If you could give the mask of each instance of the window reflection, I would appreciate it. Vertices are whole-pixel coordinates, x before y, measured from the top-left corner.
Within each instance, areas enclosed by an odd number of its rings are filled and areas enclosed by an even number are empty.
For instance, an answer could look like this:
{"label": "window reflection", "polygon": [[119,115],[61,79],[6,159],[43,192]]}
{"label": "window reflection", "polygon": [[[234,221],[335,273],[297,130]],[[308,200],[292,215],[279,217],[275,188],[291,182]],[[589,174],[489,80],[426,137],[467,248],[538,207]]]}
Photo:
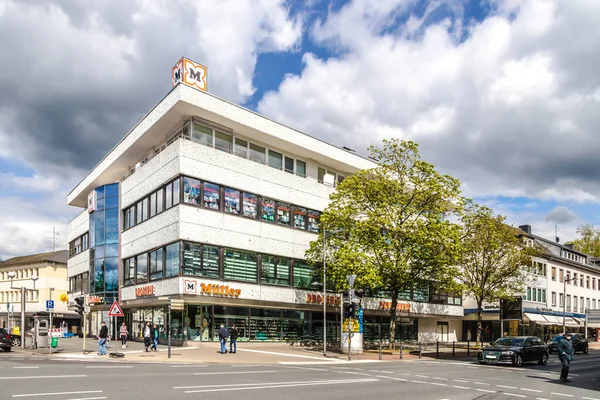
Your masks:
{"label": "window reflection", "polygon": [[208,183],[204,183],[204,207],[211,209],[218,210],[220,202],[220,189],[219,185]]}

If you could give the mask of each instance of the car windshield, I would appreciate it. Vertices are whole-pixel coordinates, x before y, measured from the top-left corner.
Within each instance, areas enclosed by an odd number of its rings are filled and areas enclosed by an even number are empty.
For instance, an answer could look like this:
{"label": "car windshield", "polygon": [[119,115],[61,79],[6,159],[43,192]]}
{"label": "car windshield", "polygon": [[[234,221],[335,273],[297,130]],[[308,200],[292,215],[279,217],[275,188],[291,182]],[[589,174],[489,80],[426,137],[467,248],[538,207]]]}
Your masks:
{"label": "car windshield", "polygon": [[523,346],[524,342],[524,338],[501,338],[494,342],[493,345],[498,346]]}

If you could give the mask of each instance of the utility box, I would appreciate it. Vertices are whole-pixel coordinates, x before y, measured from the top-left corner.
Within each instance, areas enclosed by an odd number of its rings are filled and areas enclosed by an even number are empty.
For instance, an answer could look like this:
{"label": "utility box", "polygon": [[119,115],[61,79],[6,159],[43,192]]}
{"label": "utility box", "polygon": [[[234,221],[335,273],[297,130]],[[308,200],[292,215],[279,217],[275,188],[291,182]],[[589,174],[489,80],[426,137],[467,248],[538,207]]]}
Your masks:
{"label": "utility box", "polygon": [[41,318],[37,318],[35,321],[35,326],[34,335],[35,343],[37,348],[47,348],[49,345],[49,320]]}

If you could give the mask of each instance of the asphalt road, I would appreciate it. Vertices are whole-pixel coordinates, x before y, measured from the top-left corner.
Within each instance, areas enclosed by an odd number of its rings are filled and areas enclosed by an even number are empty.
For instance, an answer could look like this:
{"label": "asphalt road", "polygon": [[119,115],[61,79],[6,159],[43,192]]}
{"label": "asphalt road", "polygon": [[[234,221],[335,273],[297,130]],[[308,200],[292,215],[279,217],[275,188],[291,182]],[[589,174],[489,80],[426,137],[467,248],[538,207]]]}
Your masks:
{"label": "asphalt road", "polygon": [[560,365],[554,354],[546,367],[532,364],[519,368],[508,366],[481,366],[474,361],[422,360],[383,363],[327,364],[301,362],[271,365],[212,365],[206,364],[188,365],[99,362],[48,359],[11,353],[0,353],[0,399],[77,399],[81,400],[126,399],[222,399],[226,397],[241,397],[245,400],[272,399],[426,399],[438,400],[487,399],[523,399],[600,400],[600,351],[592,351],[587,355],[577,355],[571,370],[573,383],[564,385],[558,381]]}

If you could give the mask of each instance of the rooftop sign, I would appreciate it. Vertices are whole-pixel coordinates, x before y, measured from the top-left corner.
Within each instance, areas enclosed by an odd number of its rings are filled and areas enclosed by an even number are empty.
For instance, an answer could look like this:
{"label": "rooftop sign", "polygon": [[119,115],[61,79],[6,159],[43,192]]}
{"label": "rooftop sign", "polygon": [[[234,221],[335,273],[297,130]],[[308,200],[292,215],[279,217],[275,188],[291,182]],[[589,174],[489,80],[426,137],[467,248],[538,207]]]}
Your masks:
{"label": "rooftop sign", "polygon": [[172,85],[173,87],[180,82],[203,91],[207,91],[207,68],[204,66],[186,58],[181,58],[172,69]]}

